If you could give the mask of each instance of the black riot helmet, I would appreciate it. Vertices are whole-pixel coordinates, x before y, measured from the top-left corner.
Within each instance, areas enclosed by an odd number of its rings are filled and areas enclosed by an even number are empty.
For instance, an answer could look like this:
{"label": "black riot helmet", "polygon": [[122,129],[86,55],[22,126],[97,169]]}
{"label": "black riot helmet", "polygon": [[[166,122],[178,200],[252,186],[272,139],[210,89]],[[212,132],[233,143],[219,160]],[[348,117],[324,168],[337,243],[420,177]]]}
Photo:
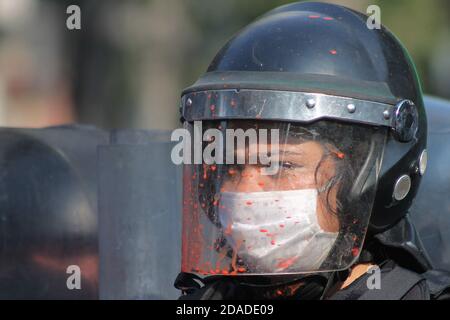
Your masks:
{"label": "black riot helmet", "polygon": [[[229,129],[278,129],[280,169],[272,180],[260,174],[261,168],[248,169],[241,164],[207,162],[185,166],[184,179],[183,259],[182,271],[203,274],[294,274],[347,269],[358,259],[365,239],[389,230],[406,216],[426,168],[426,117],[419,80],[412,59],[397,38],[384,27],[370,30],[367,25],[367,16],[342,6],[311,2],[288,4],[269,12],[236,34],[218,53],[203,76],[182,94],[181,117],[190,132],[201,132],[203,136],[203,147],[208,148],[205,141],[217,140],[221,131],[225,137]],[[317,153],[310,153],[303,164],[295,164],[294,146],[300,146],[299,153],[318,149]],[[338,218],[336,224],[324,222],[324,212]],[[254,182],[254,186],[241,184],[245,179]],[[202,121],[203,128],[194,127],[197,121]],[[259,144],[257,151],[271,143]],[[233,155],[239,155],[240,150],[236,147]],[[308,166],[315,167],[306,172]]]}

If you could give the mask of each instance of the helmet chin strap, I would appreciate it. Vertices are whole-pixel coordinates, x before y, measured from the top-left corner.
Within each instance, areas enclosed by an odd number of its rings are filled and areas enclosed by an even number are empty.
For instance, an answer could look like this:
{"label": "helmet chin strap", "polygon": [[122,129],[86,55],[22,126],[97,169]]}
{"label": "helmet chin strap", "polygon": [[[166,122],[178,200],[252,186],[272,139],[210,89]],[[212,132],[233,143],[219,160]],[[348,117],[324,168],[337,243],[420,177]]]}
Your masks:
{"label": "helmet chin strap", "polygon": [[253,290],[265,291],[267,298],[277,299],[278,298],[302,300],[321,300],[326,299],[330,291],[338,282],[342,282],[346,280],[349,274],[349,270],[345,270],[343,271],[335,271],[323,273],[296,275],[298,276],[261,276],[259,280],[260,281],[265,278],[265,281],[271,283],[258,283],[258,280],[253,277],[246,277],[253,281],[248,281],[245,279],[239,281],[239,286],[249,288]]}
{"label": "helmet chin strap", "polygon": [[320,274],[310,274],[288,275],[270,275],[264,276],[266,275],[256,276],[243,276],[239,277],[239,283],[246,286],[250,287],[261,288],[268,288],[292,284],[310,278],[315,277],[319,277],[328,278],[319,273]]}
{"label": "helmet chin strap", "polygon": [[320,300],[325,300],[329,295],[331,289],[335,286],[337,282],[342,282],[346,280],[349,274],[349,270],[346,270],[342,271],[334,271],[330,273],[330,275],[327,280],[327,283],[324,289],[320,298]]}
{"label": "helmet chin strap", "polygon": [[194,274],[186,273],[181,273],[175,282],[176,288],[188,293],[206,287],[213,287],[217,283],[224,283],[235,288],[232,292],[239,292],[242,296],[238,297],[230,296],[231,297],[223,296],[224,299],[234,299],[238,298],[253,299],[280,299],[303,300],[322,300],[327,298],[331,289],[339,282],[344,282],[350,272],[347,270],[343,271],[336,271],[324,273],[296,275],[294,276],[245,276],[234,277],[220,276],[210,276],[202,279]]}

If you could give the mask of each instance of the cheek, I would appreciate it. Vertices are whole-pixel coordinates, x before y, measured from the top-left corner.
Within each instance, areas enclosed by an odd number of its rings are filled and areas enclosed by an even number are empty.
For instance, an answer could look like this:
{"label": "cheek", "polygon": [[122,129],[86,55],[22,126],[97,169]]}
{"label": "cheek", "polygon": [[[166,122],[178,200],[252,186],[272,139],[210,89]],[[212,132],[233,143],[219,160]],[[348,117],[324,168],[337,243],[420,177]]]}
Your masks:
{"label": "cheek", "polygon": [[321,188],[327,184],[335,175],[336,174],[335,169],[335,165],[333,161],[331,160],[327,160],[321,163],[319,168],[317,171],[317,184],[318,188]]}
{"label": "cheek", "polygon": [[337,202],[336,199],[336,193],[337,187],[335,186],[330,192],[329,196],[327,198],[327,192],[319,194],[317,204],[317,216],[318,222],[322,230],[328,232],[338,232],[340,227],[338,217],[336,213]]}
{"label": "cheek", "polygon": [[316,189],[316,185],[315,181],[314,172],[310,170],[298,169],[300,170],[293,170],[288,172],[284,172],[278,177],[273,177],[273,182],[278,188],[278,190],[289,190],[312,189]]}
{"label": "cheek", "polygon": [[226,181],[222,183],[220,190],[220,192],[228,192],[232,190],[233,189],[232,187],[232,183],[228,181]]}

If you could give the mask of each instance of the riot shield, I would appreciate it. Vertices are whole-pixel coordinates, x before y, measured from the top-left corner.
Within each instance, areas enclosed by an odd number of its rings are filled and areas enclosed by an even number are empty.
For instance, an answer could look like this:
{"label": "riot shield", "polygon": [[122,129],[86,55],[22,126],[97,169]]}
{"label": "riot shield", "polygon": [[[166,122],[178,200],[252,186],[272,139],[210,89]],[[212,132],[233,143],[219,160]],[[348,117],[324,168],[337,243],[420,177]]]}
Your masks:
{"label": "riot shield", "polygon": [[[178,294],[172,284],[180,269],[181,239],[181,221],[180,216],[181,187],[180,168],[176,168],[170,160],[171,145],[169,132],[157,132],[133,130],[106,132],[87,126],[71,126],[40,129],[0,129],[0,298],[10,299],[155,299],[177,298]],[[77,269],[80,277],[79,286],[74,279]]]}
{"label": "riot shield", "polygon": [[96,152],[97,145],[107,143],[109,139],[107,133],[88,126],[72,126],[41,129],[0,129],[0,299],[94,299],[98,297],[97,201]]}
{"label": "riot shield", "polygon": [[130,130],[113,132],[111,138],[111,144],[99,148],[98,168],[99,176],[99,234],[100,256],[100,299],[175,299],[180,294],[172,285],[180,269],[181,250],[181,168],[174,165],[170,158],[172,144],[169,132],[158,132]]}

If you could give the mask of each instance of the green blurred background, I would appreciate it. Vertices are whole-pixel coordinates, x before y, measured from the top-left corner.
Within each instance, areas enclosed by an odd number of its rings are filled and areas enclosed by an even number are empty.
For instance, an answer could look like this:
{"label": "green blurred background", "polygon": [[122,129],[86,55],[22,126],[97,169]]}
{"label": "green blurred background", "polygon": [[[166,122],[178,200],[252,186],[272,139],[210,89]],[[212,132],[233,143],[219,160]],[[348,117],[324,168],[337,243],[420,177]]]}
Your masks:
{"label": "green blurred background", "polygon": [[[17,127],[38,127],[76,122],[93,124],[103,128],[125,128],[170,129],[178,126],[178,105],[181,90],[195,81],[205,70],[219,48],[235,33],[254,19],[269,10],[292,1],[274,0],[96,0],[74,1],[56,0],[0,0],[0,126]],[[418,68],[426,93],[450,98],[450,0],[338,0],[326,1],[345,5],[364,13],[372,3],[381,7],[381,21],[398,36],[413,56]],[[72,4],[80,5],[82,30],[70,32],[66,27],[66,8]]]}

